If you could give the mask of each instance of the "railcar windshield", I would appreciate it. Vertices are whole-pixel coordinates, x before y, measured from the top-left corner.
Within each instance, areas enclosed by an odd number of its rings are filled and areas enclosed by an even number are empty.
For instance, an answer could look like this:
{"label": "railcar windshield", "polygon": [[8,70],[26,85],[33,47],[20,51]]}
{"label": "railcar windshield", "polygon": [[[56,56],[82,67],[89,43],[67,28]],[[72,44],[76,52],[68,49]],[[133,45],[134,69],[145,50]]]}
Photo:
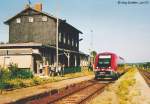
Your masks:
{"label": "railcar windshield", "polygon": [[106,68],[110,67],[111,63],[111,55],[100,55],[98,61],[97,67],[102,68]]}

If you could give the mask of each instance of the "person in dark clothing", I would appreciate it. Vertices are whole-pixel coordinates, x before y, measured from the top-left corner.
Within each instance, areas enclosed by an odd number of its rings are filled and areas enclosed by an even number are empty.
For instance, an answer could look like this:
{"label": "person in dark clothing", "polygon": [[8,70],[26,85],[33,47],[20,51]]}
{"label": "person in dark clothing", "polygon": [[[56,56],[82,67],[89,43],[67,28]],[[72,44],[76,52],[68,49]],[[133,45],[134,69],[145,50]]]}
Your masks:
{"label": "person in dark clothing", "polygon": [[61,68],[61,75],[63,78],[64,74],[64,71],[65,65],[63,64]]}
{"label": "person in dark clothing", "polygon": [[50,67],[50,76],[54,76],[55,74],[55,66],[52,64]]}

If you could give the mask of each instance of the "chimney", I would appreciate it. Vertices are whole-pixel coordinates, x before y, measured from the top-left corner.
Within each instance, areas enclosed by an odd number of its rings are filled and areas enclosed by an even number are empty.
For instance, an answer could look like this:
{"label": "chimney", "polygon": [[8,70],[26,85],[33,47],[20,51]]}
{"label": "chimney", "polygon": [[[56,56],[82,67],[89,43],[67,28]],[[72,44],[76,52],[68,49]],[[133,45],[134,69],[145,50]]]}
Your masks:
{"label": "chimney", "polygon": [[34,5],[34,9],[41,12],[42,10],[42,3],[37,3]]}
{"label": "chimney", "polygon": [[27,4],[25,5],[25,9],[29,8],[30,6],[31,5]]}

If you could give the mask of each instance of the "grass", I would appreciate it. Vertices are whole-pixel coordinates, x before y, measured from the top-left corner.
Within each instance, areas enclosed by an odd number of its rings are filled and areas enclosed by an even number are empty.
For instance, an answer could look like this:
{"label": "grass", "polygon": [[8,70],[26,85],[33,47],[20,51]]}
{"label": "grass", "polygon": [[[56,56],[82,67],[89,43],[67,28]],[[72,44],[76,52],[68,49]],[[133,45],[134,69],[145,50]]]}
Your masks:
{"label": "grass", "polygon": [[130,100],[131,96],[130,97],[129,99],[130,89],[130,87],[133,87],[136,82],[136,79],[134,77],[136,70],[133,68],[134,69],[130,69],[123,77],[121,81],[120,79],[120,82],[117,87],[116,94],[119,100],[119,104],[128,104]]}
{"label": "grass", "polygon": [[32,78],[23,79],[21,78],[15,78],[7,80],[6,80],[2,83],[0,83],[1,85],[0,84],[1,88],[0,88],[1,90],[1,94],[2,92],[2,90],[12,89],[16,89],[20,88],[29,87],[37,85],[40,85],[48,83],[56,82],[67,79],[75,78],[84,76],[93,75],[93,72],[91,71],[86,70],[88,69],[84,69],[80,72],[74,73],[64,75],[62,78],[61,76],[47,77],[43,78],[36,76]]}

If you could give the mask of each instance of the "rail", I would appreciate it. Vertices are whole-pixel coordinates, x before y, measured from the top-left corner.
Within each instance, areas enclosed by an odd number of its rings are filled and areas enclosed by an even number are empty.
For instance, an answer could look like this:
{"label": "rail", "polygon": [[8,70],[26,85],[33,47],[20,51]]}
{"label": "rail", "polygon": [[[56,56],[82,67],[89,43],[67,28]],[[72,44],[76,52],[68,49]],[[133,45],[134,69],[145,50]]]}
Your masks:
{"label": "rail", "polygon": [[37,99],[27,102],[29,104],[36,104],[34,103],[39,104],[83,104],[103,91],[106,86],[110,84],[110,82],[106,83],[101,83],[98,81],[91,80],[93,81],[88,81],[78,85],[74,85],[71,87],[67,88],[60,92],[52,96],[42,97],[44,98]]}
{"label": "rail", "polygon": [[139,69],[139,71],[148,85],[150,88],[150,72],[142,69]]}

